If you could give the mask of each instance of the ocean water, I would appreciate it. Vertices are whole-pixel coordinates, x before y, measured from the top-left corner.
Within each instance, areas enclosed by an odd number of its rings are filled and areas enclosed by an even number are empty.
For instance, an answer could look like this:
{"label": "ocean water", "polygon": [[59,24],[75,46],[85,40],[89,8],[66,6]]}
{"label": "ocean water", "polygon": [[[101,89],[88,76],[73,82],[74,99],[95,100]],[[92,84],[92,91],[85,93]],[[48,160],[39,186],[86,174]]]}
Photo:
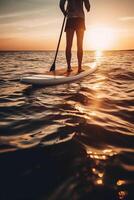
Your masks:
{"label": "ocean water", "polygon": [[[22,75],[39,73],[42,74],[49,69],[52,63],[54,55],[54,51],[42,52],[0,52],[0,200],[103,200],[134,200],[134,51],[84,52],[83,63],[97,62],[98,68],[96,72],[77,82],[51,87],[34,87],[22,84],[18,81]],[[66,67],[64,52],[60,51],[57,62],[57,68]],[[73,52],[72,64],[77,64],[76,52]]]}

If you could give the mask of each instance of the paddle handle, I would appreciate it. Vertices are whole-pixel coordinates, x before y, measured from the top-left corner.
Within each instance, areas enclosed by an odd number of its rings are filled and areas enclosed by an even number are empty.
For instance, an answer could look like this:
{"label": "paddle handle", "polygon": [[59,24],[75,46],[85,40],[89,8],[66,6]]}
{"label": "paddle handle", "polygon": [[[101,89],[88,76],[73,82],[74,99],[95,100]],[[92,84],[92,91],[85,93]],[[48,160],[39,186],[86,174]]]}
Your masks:
{"label": "paddle handle", "polygon": [[66,17],[65,15],[64,18],[61,30],[59,39],[56,51],[54,61],[55,64],[57,57],[58,53],[60,44],[63,31],[65,23]]}

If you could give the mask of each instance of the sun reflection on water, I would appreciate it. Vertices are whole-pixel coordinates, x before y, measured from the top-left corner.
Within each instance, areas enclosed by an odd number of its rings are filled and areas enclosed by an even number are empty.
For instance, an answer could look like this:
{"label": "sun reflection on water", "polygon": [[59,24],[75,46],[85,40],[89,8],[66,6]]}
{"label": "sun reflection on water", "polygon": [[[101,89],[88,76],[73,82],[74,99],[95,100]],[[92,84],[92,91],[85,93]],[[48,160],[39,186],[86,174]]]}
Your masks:
{"label": "sun reflection on water", "polygon": [[128,193],[127,191],[120,191],[118,192],[119,200],[125,200]]}
{"label": "sun reflection on water", "polygon": [[[104,166],[107,162],[110,157],[115,155],[118,153],[116,152],[111,149],[97,150],[93,148],[86,146],[85,147],[87,154],[87,156],[94,161],[94,165],[92,167],[92,173],[94,177],[94,184],[97,185],[104,185],[106,184],[105,179],[105,173]],[[124,182],[120,180],[118,183],[119,184],[123,184]]]}
{"label": "sun reflection on water", "polygon": [[[103,51],[97,50],[95,53],[95,63],[98,67],[98,69],[94,75],[96,80],[92,85],[92,81],[91,84],[90,86],[89,84],[89,88],[91,87],[92,92],[93,90],[93,96],[91,101],[86,101],[86,103],[82,104],[75,104],[75,108],[81,113],[85,115],[85,118],[87,118],[91,120],[95,120],[93,119],[99,116],[102,117],[100,114],[100,111],[99,111],[102,106],[103,100],[104,99],[106,95],[104,89],[106,78],[106,76],[100,72],[99,68],[102,61]],[[80,92],[89,99],[91,98],[90,95],[92,94],[87,93],[84,91],[85,92]],[[87,85],[86,86],[87,88]]]}
{"label": "sun reflection on water", "polygon": [[103,55],[103,51],[99,50],[96,50],[95,53],[95,59],[97,64],[101,64]]}
{"label": "sun reflection on water", "polygon": [[114,151],[111,149],[100,150],[99,152],[99,150],[97,151],[96,149],[90,148],[88,146],[84,147],[86,148],[87,156],[88,154],[90,158],[100,160],[105,160],[112,156],[116,155],[117,153],[118,152]]}
{"label": "sun reflection on water", "polygon": [[98,179],[96,182],[98,185],[102,185],[103,183],[102,179]]}
{"label": "sun reflection on water", "polygon": [[118,187],[119,186],[126,184],[126,181],[124,180],[118,180],[117,183]]}
{"label": "sun reflection on water", "polygon": [[103,51],[101,50],[96,50],[95,54],[96,56],[96,58],[101,58],[103,54]]}

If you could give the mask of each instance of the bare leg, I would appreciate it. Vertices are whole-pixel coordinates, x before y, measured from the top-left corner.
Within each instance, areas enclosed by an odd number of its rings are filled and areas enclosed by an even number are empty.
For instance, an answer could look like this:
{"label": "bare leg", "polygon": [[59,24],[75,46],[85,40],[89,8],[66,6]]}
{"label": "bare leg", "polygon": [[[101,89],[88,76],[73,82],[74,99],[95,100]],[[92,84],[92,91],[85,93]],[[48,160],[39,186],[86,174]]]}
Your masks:
{"label": "bare leg", "polygon": [[68,71],[71,71],[71,51],[73,39],[74,34],[74,30],[70,29],[69,28],[66,32],[66,57],[68,69]]}
{"label": "bare leg", "polygon": [[81,72],[82,70],[82,66],[83,52],[83,44],[84,30],[81,29],[76,31],[77,39],[77,51],[78,65],[78,72]]}

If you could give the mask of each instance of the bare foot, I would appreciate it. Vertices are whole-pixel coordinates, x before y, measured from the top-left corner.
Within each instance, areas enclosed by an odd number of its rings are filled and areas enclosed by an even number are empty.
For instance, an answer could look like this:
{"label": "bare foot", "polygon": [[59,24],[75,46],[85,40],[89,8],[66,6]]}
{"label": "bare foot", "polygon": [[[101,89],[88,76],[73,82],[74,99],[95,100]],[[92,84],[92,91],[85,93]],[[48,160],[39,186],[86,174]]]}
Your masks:
{"label": "bare foot", "polygon": [[67,76],[71,76],[70,75],[73,70],[72,69],[68,69],[70,70],[67,70]]}
{"label": "bare foot", "polygon": [[70,67],[69,69],[68,67],[67,72],[72,72],[73,71]]}
{"label": "bare foot", "polygon": [[78,73],[80,73],[84,71],[84,70],[80,68],[79,70],[78,68]]}

